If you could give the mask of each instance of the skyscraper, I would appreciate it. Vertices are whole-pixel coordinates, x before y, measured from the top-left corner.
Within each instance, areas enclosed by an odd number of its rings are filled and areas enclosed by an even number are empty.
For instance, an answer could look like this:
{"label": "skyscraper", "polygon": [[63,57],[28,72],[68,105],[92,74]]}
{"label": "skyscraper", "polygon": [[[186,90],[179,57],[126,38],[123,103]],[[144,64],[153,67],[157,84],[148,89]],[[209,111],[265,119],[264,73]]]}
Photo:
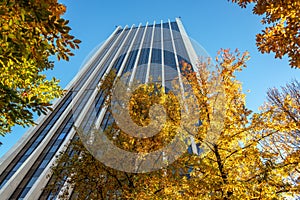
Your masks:
{"label": "skyscraper", "polygon": [[[60,99],[55,102],[53,111],[42,117],[37,121],[38,125],[27,131],[11,150],[4,155],[0,161],[0,195],[1,199],[40,199],[48,198],[46,194],[42,192],[50,179],[46,176],[51,173],[50,167],[53,165],[56,159],[55,155],[64,150],[75,134],[74,125],[79,125],[85,127],[89,127],[95,120],[99,121],[101,128],[105,129],[114,119],[106,110],[103,105],[105,101],[106,97],[104,92],[98,89],[101,81],[111,70],[115,70],[118,76],[130,71],[131,73],[130,80],[137,80],[146,83],[150,80],[154,82],[158,82],[167,89],[171,87],[171,81],[176,77],[181,77],[181,62],[182,60],[195,66],[196,58],[197,57],[191,42],[186,33],[186,32],[179,18],[172,22],[163,22],[129,27],[125,25],[124,29],[119,26],[88,60],[81,70],[66,88],[66,94]],[[193,152],[197,151],[194,144],[192,145]]]}

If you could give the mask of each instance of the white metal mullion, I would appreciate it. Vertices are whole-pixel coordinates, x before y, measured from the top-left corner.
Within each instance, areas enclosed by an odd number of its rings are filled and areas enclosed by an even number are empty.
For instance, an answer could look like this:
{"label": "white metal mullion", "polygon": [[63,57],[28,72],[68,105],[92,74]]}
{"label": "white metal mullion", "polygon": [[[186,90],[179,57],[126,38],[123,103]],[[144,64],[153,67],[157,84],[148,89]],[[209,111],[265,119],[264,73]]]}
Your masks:
{"label": "white metal mullion", "polygon": [[197,67],[197,58],[198,58],[196,53],[188,36],[184,28],[180,19],[178,18],[176,18],[176,22],[178,26],[179,30],[183,40],[184,46],[185,44],[186,50],[188,55],[193,68],[196,73],[198,73]]}
{"label": "white metal mullion", "polygon": [[163,35],[163,22],[161,19],[161,57],[162,73],[162,86],[165,91],[165,75],[164,71],[165,73],[164,66],[164,42],[163,38],[164,40]]}
{"label": "white metal mullion", "polygon": [[[180,87],[181,89],[182,96],[184,99],[184,89],[183,85],[180,71],[179,66],[178,60],[177,53],[174,40],[171,24],[169,19],[169,27],[171,35],[172,44],[174,52],[176,65],[177,70],[178,74]],[[197,149],[193,136],[190,136],[191,144],[193,153],[198,154]]]}
{"label": "white metal mullion", "polygon": [[131,77],[130,78],[129,84],[130,86],[134,78],[136,73],[137,67],[139,60],[140,56],[144,41],[147,30],[148,25],[148,21],[145,26],[143,35],[141,41],[140,45],[139,46],[139,50],[137,54],[136,61],[135,61]]}
{"label": "white metal mullion", "polygon": [[72,193],[73,189],[74,188],[70,187],[69,181],[72,179],[69,177],[67,177],[64,184],[58,194],[55,199],[58,200],[60,199],[60,196],[62,196],[64,192],[63,190],[68,189],[68,190],[69,198]]}
{"label": "white metal mullion", "polygon": [[155,25],[155,21],[154,20],[152,33],[151,40],[149,54],[147,67],[147,71],[146,76],[145,83],[148,83],[150,74],[151,61],[152,55],[152,50],[154,38]]}
{"label": "white metal mullion", "polygon": [[180,70],[179,65],[177,53],[175,44],[173,34],[170,20],[168,20],[169,24],[169,28],[171,37],[172,45],[175,59],[176,67],[179,79],[179,82],[182,94],[184,93],[183,83],[182,82]]}
{"label": "white metal mullion", "polygon": [[[189,57],[193,69],[196,74],[197,77],[200,77],[199,70],[197,67],[197,63],[198,57],[196,52],[192,44],[190,39],[187,34],[181,21],[179,18],[176,18],[176,22],[178,26],[180,33],[181,33],[183,42]],[[197,148],[195,142],[194,137],[191,136],[192,148],[193,152],[196,154],[198,154]],[[201,85],[200,81],[198,81],[198,84]]]}
{"label": "white metal mullion", "polygon": [[[198,66],[197,63],[198,57],[192,44],[190,39],[187,34],[180,19],[178,18],[176,18],[176,22],[178,26],[180,32],[182,36],[183,43],[187,52],[190,61],[193,69],[196,74],[197,77],[200,77],[199,70],[197,67]],[[198,80],[198,84],[200,84],[201,86],[201,84]]]}

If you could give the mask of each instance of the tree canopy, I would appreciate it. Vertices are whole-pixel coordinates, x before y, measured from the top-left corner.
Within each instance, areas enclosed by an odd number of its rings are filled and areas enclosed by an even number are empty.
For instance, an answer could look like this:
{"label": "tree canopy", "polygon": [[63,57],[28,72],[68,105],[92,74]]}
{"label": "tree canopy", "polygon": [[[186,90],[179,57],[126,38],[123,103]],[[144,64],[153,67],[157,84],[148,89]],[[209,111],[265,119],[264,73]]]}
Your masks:
{"label": "tree canopy", "polygon": [[6,0],[0,2],[0,99],[0,135],[4,135],[11,131],[11,127],[17,124],[23,126],[34,125],[33,113],[40,115],[51,109],[51,100],[63,95],[63,90],[58,84],[60,81],[54,78],[48,80],[43,71],[53,69],[54,64],[49,57],[56,55],[58,59],[69,60],[69,56],[74,56],[70,49],[77,49],[80,41],[70,34],[71,29],[68,25],[68,21],[61,17],[66,10],[66,7],[55,0],[32,0],[24,1]]}
{"label": "tree canopy", "polygon": [[[241,83],[236,80],[235,73],[245,67],[249,57],[247,53],[241,54],[237,51],[233,53],[227,50],[222,50],[216,60],[216,71],[211,73],[208,62],[199,62],[198,70],[202,72],[198,75],[192,71],[189,63],[182,63],[185,75],[192,86],[193,91],[200,106],[199,118],[201,123],[193,137],[200,148],[200,153],[205,147],[210,150],[197,155],[187,151],[173,163],[159,170],[146,173],[130,173],[116,170],[106,166],[91,155],[79,139],[72,141],[68,151],[62,154],[53,168],[52,183],[47,189],[55,194],[62,185],[67,181],[67,187],[63,188],[60,199],[68,196],[70,187],[74,188],[76,198],[119,199],[282,199],[287,196],[292,196],[300,193],[299,178],[299,136],[299,86],[297,82],[287,86],[282,92],[275,90],[269,90],[269,101],[260,113],[254,113],[245,106],[245,95],[242,91]],[[164,100],[164,105],[173,109],[167,110],[174,115],[167,127],[155,137],[144,141],[124,134],[114,122],[105,132],[114,143],[129,151],[149,151],[162,147],[168,140],[163,139],[171,137],[183,116],[172,112],[178,105],[170,103],[175,99]],[[150,99],[140,98],[145,95],[145,91],[154,91],[152,86],[146,90],[137,90],[131,102],[132,116],[135,122],[143,125],[147,120],[150,101],[158,101],[169,95],[161,93],[155,99],[152,95]],[[216,107],[222,101],[221,105],[224,110],[223,120],[214,121]],[[218,131],[216,140],[207,139],[213,131]],[[209,89],[217,85],[222,86],[222,93]],[[221,101],[214,105],[216,98],[221,95]],[[143,99],[143,104],[137,103]]]}
{"label": "tree canopy", "polygon": [[260,33],[256,34],[256,43],[260,52],[264,53],[268,53],[272,52],[275,53],[275,58],[281,58],[286,54],[289,58],[289,62],[291,67],[300,68],[300,4],[300,0],[267,0],[231,0],[239,5],[244,8],[245,7],[252,4],[254,5],[253,10],[254,14],[263,16],[261,23],[268,26]]}

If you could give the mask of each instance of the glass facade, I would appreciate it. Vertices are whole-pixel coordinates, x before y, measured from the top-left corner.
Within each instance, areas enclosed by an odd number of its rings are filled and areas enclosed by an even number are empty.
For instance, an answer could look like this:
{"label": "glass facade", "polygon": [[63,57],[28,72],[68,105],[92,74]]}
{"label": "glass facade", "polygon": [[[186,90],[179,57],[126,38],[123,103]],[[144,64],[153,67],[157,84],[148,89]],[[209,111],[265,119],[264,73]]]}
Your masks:
{"label": "glass facade", "polygon": [[[83,124],[84,129],[89,129],[94,122],[93,120],[99,117],[101,112],[105,112],[102,117],[100,126],[104,129],[115,121],[108,111],[107,113],[104,104],[106,97],[106,93],[97,87],[106,73],[107,75],[111,70],[115,70],[117,74],[121,75],[127,72],[132,72],[133,79],[145,83],[151,80],[162,84],[166,89],[171,88],[171,81],[180,75],[181,69],[181,60],[191,63],[185,42],[183,39],[184,31],[178,24],[178,19],[173,22],[155,23],[152,25],[126,27],[124,28],[118,27],[86,65],[68,89],[67,94],[55,104],[53,112],[49,113],[45,118],[29,135],[30,139],[29,138],[19,151],[12,154],[13,158],[10,162],[6,164],[5,168],[0,175],[0,196],[6,195],[4,199],[20,199],[29,198],[31,194],[41,199],[54,198],[41,190],[47,184],[48,178],[46,182],[40,182],[41,176],[45,176],[43,172],[48,170],[55,157],[62,148],[63,144],[72,139],[71,134],[75,132],[73,127],[76,120],[81,120],[80,124]],[[14,182],[15,187],[12,189],[8,185]],[[79,116],[84,116],[82,120]]]}

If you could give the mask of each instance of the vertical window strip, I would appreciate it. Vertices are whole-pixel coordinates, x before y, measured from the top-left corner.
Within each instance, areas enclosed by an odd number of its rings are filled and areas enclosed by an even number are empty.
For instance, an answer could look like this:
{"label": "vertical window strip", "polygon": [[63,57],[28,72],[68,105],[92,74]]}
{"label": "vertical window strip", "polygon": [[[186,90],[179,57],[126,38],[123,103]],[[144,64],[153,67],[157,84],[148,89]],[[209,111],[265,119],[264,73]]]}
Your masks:
{"label": "vertical window strip", "polygon": [[151,62],[149,78],[148,83],[150,79],[151,78],[153,82],[161,82],[162,76],[162,69],[161,65],[162,60],[161,45],[161,28],[160,30],[161,24],[157,24],[155,25],[154,38],[152,47]]}
{"label": "vertical window strip", "polygon": [[164,73],[165,75],[164,64],[164,34],[163,21],[161,21],[161,59],[162,75],[161,73],[162,79],[162,86],[164,90],[165,87],[165,78]]}
{"label": "vertical window strip", "polygon": [[144,30],[142,36],[141,40],[140,41],[138,37],[137,42],[137,46],[139,41],[140,43],[138,49],[137,55],[135,61],[133,69],[130,80],[130,84],[131,84],[135,76],[137,68],[141,66],[138,66],[138,65],[140,58],[141,53],[143,45],[147,30],[148,25],[148,21],[141,31],[142,34],[142,30]]}
{"label": "vertical window strip", "polygon": [[[132,48],[137,36],[137,32],[138,33],[140,29],[138,28],[139,29],[135,29],[134,36],[133,35],[132,40],[128,40],[129,43],[130,41],[130,46],[129,46],[127,51],[125,52],[129,52],[133,49]],[[130,53],[127,53],[125,57],[123,62],[122,63],[121,67],[118,73],[117,74],[118,77],[122,75],[120,74],[122,74],[125,67],[126,67],[125,64],[127,63],[127,59],[128,59]],[[133,28],[132,26],[131,30]]]}
{"label": "vertical window strip", "polygon": [[149,79],[150,71],[151,59],[152,51],[154,36],[155,26],[155,22],[154,20],[153,26],[151,39],[150,48],[149,54],[147,67],[147,71],[145,81],[145,83],[148,83]]}
{"label": "vertical window strip", "polygon": [[138,62],[138,65],[135,76],[135,79],[141,81],[139,82],[144,82],[146,77],[147,70],[147,66],[149,55],[149,53],[150,49],[148,48],[144,48],[141,50],[141,54]]}
{"label": "vertical window strip", "polygon": [[178,77],[179,78],[179,82],[181,90],[181,93],[184,94],[184,90],[181,77],[181,73],[180,72],[178,59],[177,54],[177,50],[176,48],[174,39],[173,34],[173,29],[171,28],[171,24],[169,19],[170,32],[172,43],[173,48],[174,52],[174,57],[176,65]]}

